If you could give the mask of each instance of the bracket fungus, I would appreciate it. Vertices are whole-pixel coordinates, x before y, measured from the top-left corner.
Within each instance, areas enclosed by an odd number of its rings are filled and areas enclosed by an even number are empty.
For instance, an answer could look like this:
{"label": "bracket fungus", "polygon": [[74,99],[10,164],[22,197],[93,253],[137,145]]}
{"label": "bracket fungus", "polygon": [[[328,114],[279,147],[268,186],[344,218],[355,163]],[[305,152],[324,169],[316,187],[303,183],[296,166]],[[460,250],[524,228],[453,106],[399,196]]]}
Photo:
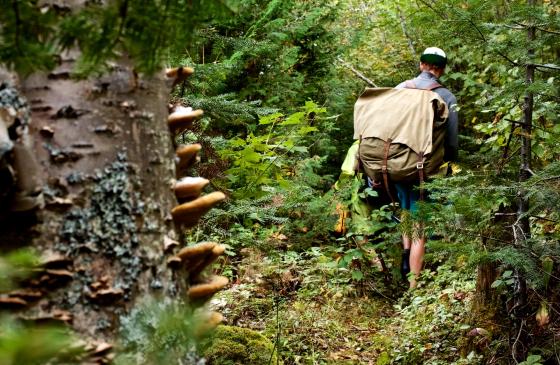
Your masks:
{"label": "bracket fungus", "polygon": [[181,145],[177,148],[176,152],[177,160],[178,158],[177,165],[177,171],[179,172],[192,166],[196,160],[197,153],[201,150],[202,146],[198,144]]}
{"label": "bracket fungus", "polygon": [[200,324],[195,328],[194,333],[195,337],[199,338],[203,336],[223,322],[224,318],[222,314],[214,311],[212,311],[205,316],[202,320]]}
{"label": "bracket fungus", "polygon": [[188,269],[191,279],[196,279],[204,269],[210,265],[219,257],[225,252],[225,246],[221,245],[215,245],[212,249],[207,255],[202,258],[197,262],[193,262],[191,266]]}
{"label": "bracket fungus", "polygon": [[202,109],[193,110],[192,108],[179,106],[175,110],[175,111],[168,116],[168,125],[172,132],[179,133],[187,129],[191,128],[194,121],[202,117],[203,113]]}
{"label": "bracket fungus", "polygon": [[28,302],[21,298],[15,297],[0,297],[0,309],[20,309],[27,306]]}
{"label": "bracket fungus", "polygon": [[10,297],[19,298],[24,300],[28,302],[32,301],[36,301],[40,299],[45,295],[42,291],[33,289],[17,289],[6,294]]}
{"label": "bracket fungus", "polygon": [[74,275],[70,271],[61,269],[47,269],[42,274],[39,279],[39,285],[43,287],[45,286],[50,288],[54,288],[65,284],[72,280]]}
{"label": "bracket fungus", "polygon": [[210,209],[219,203],[223,201],[226,197],[224,193],[217,191],[208,194],[186,203],[177,206],[172,209],[171,213],[175,222],[189,228],[196,225],[201,216],[205,214]]}
{"label": "bracket fungus", "polygon": [[173,269],[178,269],[181,265],[181,259],[175,256],[171,256],[167,261],[167,266]]}
{"label": "bracket fungus", "polygon": [[89,294],[89,298],[93,301],[99,304],[110,304],[116,302],[124,297],[124,291],[119,288],[109,288],[107,289],[102,289],[92,292],[94,293]]}
{"label": "bracket fungus", "polygon": [[164,243],[163,241],[164,252],[170,253],[168,252],[170,252],[176,247],[179,245],[179,242],[171,238],[167,235],[165,236],[164,237]]}
{"label": "bracket fungus", "polygon": [[194,73],[194,69],[189,67],[179,66],[181,67],[170,68],[166,69],[165,73],[168,78],[173,78],[173,87],[183,81],[188,77]]}
{"label": "bracket fungus", "polygon": [[26,322],[31,322],[35,324],[61,324],[59,323],[70,324],[73,320],[73,316],[70,312],[62,310],[55,310],[51,313],[49,313],[38,316],[26,317],[21,317],[19,318]]}
{"label": "bracket fungus", "polygon": [[208,283],[197,284],[193,286],[189,289],[187,294],[190,300],[203,300],[207,299],[217,292],[225,287],[229,282],[229,278],[222,276],[213,276]]}
{"label": "bracket fungus", "polygon": [[184,177],[177,181],[174,187],[175,194],[177,198],[182,199],[186,199],[198,197],[201,193],[203,188],[209,183],[209,180],[201,177]]}
{"label": "bracket fungus", "polygon": [[216,244],[215,242],[203,242],[192,246],[186,247],[180,250],[178,254],[174,257],[179,259],[189,274],[189,279],[192,281],[196,279],[204,269],[214,262],[215,260],[225,252],[225,246]]}
{"label": "bracket fungus", "polygon": [[48,269],[62,268],[66,268],[68,266],[72,264],[73,260],[68,257],[58,253],[50,252],[44,252],[40,259],[40,265]]}
{"label": "bracket fungus", "polygon": [[183,262],[187,262],[195,260],[205,256],[212,251],[212,249],[216,246],[216,242],[202,242],[195,245],[186,247],[181,249],[176,256],[180,258]]}

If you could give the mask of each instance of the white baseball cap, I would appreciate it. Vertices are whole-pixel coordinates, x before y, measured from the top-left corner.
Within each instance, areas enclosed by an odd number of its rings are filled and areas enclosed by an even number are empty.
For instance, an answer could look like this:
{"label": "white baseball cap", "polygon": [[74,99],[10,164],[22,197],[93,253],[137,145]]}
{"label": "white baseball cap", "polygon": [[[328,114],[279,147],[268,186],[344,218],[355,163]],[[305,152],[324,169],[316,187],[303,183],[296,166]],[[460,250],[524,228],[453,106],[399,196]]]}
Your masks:
{"label": "white baseball cap", "polygon": [[443,67],[447,64],[447,58],[445,52],[441,49],[437,47],[429,47],[425,49],[420,58],[421,61],[427,63]]}

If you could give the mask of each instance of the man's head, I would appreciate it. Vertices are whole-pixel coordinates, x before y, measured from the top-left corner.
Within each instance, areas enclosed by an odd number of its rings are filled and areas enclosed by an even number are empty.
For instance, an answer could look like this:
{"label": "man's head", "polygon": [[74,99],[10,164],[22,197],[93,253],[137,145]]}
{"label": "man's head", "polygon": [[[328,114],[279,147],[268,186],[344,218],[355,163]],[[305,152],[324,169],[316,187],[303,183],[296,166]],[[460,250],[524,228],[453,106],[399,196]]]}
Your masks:
{"label": "man's head", "polygon": [[445,52],[439,48],[435,47],[430,47],[425,49],[420,58],[420,70],[430,72],[436,76],[436,77],[440,77],[444,72],[447,61],[447,58]]}

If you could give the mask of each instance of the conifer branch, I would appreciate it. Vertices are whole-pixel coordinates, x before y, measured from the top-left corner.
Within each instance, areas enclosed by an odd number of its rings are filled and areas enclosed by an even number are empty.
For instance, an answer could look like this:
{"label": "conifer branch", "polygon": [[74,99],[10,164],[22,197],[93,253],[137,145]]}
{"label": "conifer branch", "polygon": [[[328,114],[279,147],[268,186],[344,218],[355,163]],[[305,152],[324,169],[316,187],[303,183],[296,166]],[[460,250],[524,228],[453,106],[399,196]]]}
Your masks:
{"label": "conifer branch", "polygon": [[480,29],[473,20],[469,18],[468,21],[474,28],[480,36],[482,41],[485,43],[487,43],[487,40],[485,36]]}
{"label": "conifer branch", "polygon": [[128,0],[124,0],[122,4],[120,5],[119,10],[120,22],[116,37],[115,38],[108,48],[107,48],[109,52],[115,47],[116,47],[121,38],[123,34],[124,29],[127,17],[128,9]]}
{"label": "conifer branch", "polygon": [[20,39],[20,28],[22,24],[22,23],[19,11],[18,0],[12,0],[12,8],[14,12],[15,20],[15,35],[14,33],[15,41],[15,45],[17,50],[19,54],[21,54]]}
{"label": "conifer branch", "polygon": [[[157,58],[157,50],[161,45],[161,41],[162,35],[167,19],[170,0],[166,0],[163,10],[163,14],[161,17],[160,25],[158,31],[155,44],[153,45],[152,52],[152,60],[156,60]],[[184,94],[184,90],[186,82],[186,81],[187,80],[183,81],[183,85],[181,91],[181,98]]]}
{"label": "conifer branch", "polygon": [[528,64],[528,66],[532,66],[538,68],[552,69],[553,70],[560,71],[560,66],[552,64],[537,64],[531,63],[533,64]]}
{"label": "conifer branch", "polygon": [[545,29],[538,27],[536,29],[543,32],[551,34],[560,35],[560,32],[551,30]]}
{"label": "conifer branch", "polygon": [[433,5],[424,0],[418,0],[422,3],[429,8],[437,15],[442,19],[444,20],[448,20],[448,16],[444,13],[437,11]]}
{"label": "conifer branch", "polygon": [[557,31],[546,29],[538,25],[530,25],[519,22],[515,22],[514,20],[514,25],[515,23],[518,27],[506,26],[506,27],[514,29],[526,29],[530,27],[534,27],[537,30],[547,33],[551,34],[560,35],[560,32],[558,31]]}
{"label": "conifer branch", "polygon": [[[432,10],[434,13],[444,20],[448,20],[448,16],[444,14],[441,13],[434,8],[433,5],[424,0],[418,0]],[[487,39],[477,25],[470,19],[467,21],[473,26],[476,31],[480,36],[480,38],[484,43],[488,43]],[[520,65],[519,64],[511,59],[500,51],[495,51],[496,53],[507,61],[512,65],[517,67]]]}
{"label": "conifer branch", "polygon": [[[523,26],[521,26],[519,25],[515,26],[504,24],[503,26],[509,29],[520,30],[524,30],[527,29]],[[496,26],[495,24],[494,26]]]}

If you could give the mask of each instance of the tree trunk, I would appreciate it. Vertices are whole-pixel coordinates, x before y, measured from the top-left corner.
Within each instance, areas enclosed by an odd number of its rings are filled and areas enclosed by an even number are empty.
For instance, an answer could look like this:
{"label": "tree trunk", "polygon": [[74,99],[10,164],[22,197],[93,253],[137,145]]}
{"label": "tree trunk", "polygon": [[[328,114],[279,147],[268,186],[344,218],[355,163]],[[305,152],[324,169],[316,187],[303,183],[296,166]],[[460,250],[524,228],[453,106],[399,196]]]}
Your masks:
{"label": "tree trunk", "polygon": [[21,213],[5,216],[0,224],[0,241],[10,247],[33,246],[44,258],[46,271],[26,284],[41,295],[19,312],[22,317],[38,319],[45,318],[61,319],[70,323],[77,332],[91,338],[112,339],[118,328],[118,318],[141,297],[149,294],[162,296],[173,295],[180,291],[173,283],[172,274],[166,267],[165,246],[177,237],[170,211],[177,203],[172,188],[175,171],[173,147],[166,121],[169,90],[163,75],[147,78],[137,76],[124,58],[107,75],[86,80],[74,80],[69,77],[77,54],[64,54],[58,67],[53,72],[33,74],[22,82],[21,88],[31,107],[32,122],[29,131],[42,180],[45,208],[32,213]]}
{"label": "tree trunk", "polygon": [[[524,275],[520,270],[516,269],[516,280],[514,312],[518,318],[516,325],[511,338],[515,338],[512,342],[512,355],[515,361],[521,361],[526,358],[531,340],[523,327],[527,313],[527,284]],[[528,90],[524,98],[523,109],[523,116],[520,156],[521,163],[519,175],[519,182],[523,183],[531,177],[531,150],[532,136],[533,92]],[[521,188],[518,193],[518,200],[517,221],[514,225],[515,245],[524,247],[531,236],[529,217],[528,218],[529,204],[525,189]],[[535,39],[536,30],[534,26],[529,26],[527,30],[528,42],[528,61],[526,67],[526,83],[529,88],[533,84],[535,68],[534,63],[534,57],[535,53],[532,44]],[[527,0],[528,7],[533,7],[535,4],[535,0]]]}
{"label": "tree trunk", "polygon": [[[521,163],[519,177],[519,182],[525,182],[531,177],[531,154],[533,99],[533,92],[528,90],[524,98],[523,111],[524,116],[522,126],[523,132],[520,139],[522,143],[520,152],[521,156]],[[526,214],[529,208],[529,204],[524,191],[520,191],[518,205],[519,231],[521,242],[530,237],[530,232],[529,219]],[[535,69],[534,63],[534,50],[531,45],[535,38],[535,27],[531,25],[528,29],[528,39],[530,46],[528,50],[528,63],[526,66],[526,82],[527,86],[531,86],[533,82]],[[527,0],[530,6],[534,6],[534,0]]]}

